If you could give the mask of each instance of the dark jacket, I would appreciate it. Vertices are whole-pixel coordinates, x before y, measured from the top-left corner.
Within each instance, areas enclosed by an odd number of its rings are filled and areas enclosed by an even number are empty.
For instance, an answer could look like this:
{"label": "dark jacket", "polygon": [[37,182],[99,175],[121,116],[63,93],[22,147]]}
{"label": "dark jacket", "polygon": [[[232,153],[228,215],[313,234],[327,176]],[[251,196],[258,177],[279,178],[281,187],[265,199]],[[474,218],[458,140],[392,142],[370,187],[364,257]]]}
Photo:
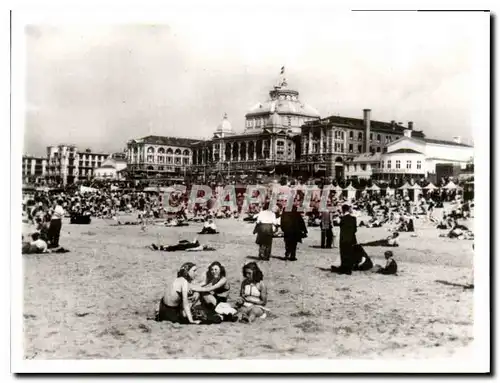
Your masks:
{"label": "dark jacket", "polygon": [[284,238],[289,239],[294,239],[298,242],[302,242],[302,238],[304,238],[307,234],[307,228],[305,222],[302,217],[300,213],[296,211],[286,211],[282,213],[280,227],[284,234]]}
{"label": "dark jacket", "polygon": [[340,231],[339,244],[346,245],[353,245],[357,243],[356,235],[357,227],[356,218],[348,214],[342,217],[340,223]]}

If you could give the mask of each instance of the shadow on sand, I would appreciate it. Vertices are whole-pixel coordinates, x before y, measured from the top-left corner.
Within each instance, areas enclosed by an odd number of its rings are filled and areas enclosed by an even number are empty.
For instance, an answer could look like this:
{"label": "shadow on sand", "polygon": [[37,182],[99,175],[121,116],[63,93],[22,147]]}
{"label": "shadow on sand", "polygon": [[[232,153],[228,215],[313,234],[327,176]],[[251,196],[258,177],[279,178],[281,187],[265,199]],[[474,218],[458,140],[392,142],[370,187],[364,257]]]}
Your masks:
{"label": "shadow on sand", "polygon": [[468,285],[456,283],[440,280],[435,280],[435,282],[446,285],[450,286],[459,287],[466,289],[474,289],[474,285],[472,284],[468,284]]}

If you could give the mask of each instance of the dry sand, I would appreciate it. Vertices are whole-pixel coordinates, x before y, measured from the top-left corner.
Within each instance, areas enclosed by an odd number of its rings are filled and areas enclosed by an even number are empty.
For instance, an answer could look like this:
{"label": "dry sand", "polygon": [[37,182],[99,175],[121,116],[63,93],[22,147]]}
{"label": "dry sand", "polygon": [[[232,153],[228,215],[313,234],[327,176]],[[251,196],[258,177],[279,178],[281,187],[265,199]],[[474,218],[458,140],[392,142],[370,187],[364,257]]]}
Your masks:
{"label": "dry sand", "polygon": [[[175,276],[180,265],[187,261],[196,262],[202,275],[211,261],[219,260],[225,266],[231,283],[232,299],[237,297],[241,280],[241,267],[258,254],[252,224],[231,220],[218,220],[219,235],[199,236],[200,242],[217,248],[216,252],[154,252],[145,247],[153,243],[167,244],[194,237],[201,224],[178,228],[151,226],[144,232],[137,226],[110,226],[108,221],[93,219],[92,225],[71,225],[65,221],[61,235],[61,244],[72,252],[64,254],[24,255],[24,351],[27,359],[78,359],[117,358],[140,359],[207,358],[227,359],[246,358],[331,358],[424,357],[447,356],[469,345],[473,339],[473,291],[436,281],[445,281],[458,284],[470,284],[473,273],[472,242],[437,237],[440,232],[426,223],[416,221],[417,237],[401,233],[401,246],[394,251],[400,270],[397,277],[358,272],[350,276],[336,275],[324,270],[339,262],[338,249],[316,249],[311,246],[319,244],[320,232],[318,228],[310,228],[309,237],[300,245],[297,262],[285,262],[275,257],[269,262],[260,262],[269,291],[268,307],[273,311],[267,319],[250,324],[234,323],[206,326],[189,326],[148,320],[166,286]],[[387,228],[372,229],[360,228],[357,235],[360,242],[387,237]],[[366,247],[375,263],[384,264],[383,247]],[[283,239],[274,239],[273,256],[282,258],[284,251]],[[472,228],[473,221],[465,223]]]}

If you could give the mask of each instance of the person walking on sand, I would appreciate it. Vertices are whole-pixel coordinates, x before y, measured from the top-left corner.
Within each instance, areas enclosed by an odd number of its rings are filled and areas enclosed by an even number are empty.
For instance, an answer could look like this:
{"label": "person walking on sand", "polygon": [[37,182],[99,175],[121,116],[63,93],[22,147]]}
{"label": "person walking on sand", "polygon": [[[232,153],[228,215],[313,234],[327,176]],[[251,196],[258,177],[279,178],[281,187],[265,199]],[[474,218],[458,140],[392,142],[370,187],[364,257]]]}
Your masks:
{"label": "person walking on sand", "polygon": [[332,248],[333,235],[332,226],[333,228],[332,221],[331,213],[329,210],[325,210],[321,212],[320,218],[321,240],[321,248]]}
{"label": "person walking on sand", "polygon": [[49,248],[55,248],[59,247],[59,242],[62,225],[62,219],[65,214],[65,212],[62,206],[63,202],[61,199],[58,199],[55,205],[51,216],[50,225],[48,231]]}
{"label": "person walking on sand", "polygon": [[284,211],[281,216],[280,227],[284,234],[285,250],[285,260],[295,261],[297,260],[296,256],[297,244],[302,242],[302,239],[306,237],[308,232],[306,225],[302,216],[297,210],[297,206],[294,205],[291,211]]}
{"label": "person walking on sand", "polygon": [[269,202],[266,202],[263,207],[263,210],[257,214],[256,219],[256,225],[253,233],[257,235],[256,242],[259,246],[259,258],[263,260],[269,260],[271,255],[273,235],[276,229],[276,225],[278,224],[275,213],[269,209]]}

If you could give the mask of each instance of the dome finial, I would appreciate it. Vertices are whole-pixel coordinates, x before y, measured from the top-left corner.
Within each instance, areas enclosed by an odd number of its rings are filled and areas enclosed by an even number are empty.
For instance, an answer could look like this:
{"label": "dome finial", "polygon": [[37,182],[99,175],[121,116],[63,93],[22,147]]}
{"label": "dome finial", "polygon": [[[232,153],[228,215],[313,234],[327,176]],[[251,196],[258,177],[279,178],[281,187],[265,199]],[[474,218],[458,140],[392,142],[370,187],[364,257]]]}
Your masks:
{"label": "dome finial", "polygon": [[226,119],[228,118],[226,117],[228,117],[226,112],[225,111],[223,118]]}

